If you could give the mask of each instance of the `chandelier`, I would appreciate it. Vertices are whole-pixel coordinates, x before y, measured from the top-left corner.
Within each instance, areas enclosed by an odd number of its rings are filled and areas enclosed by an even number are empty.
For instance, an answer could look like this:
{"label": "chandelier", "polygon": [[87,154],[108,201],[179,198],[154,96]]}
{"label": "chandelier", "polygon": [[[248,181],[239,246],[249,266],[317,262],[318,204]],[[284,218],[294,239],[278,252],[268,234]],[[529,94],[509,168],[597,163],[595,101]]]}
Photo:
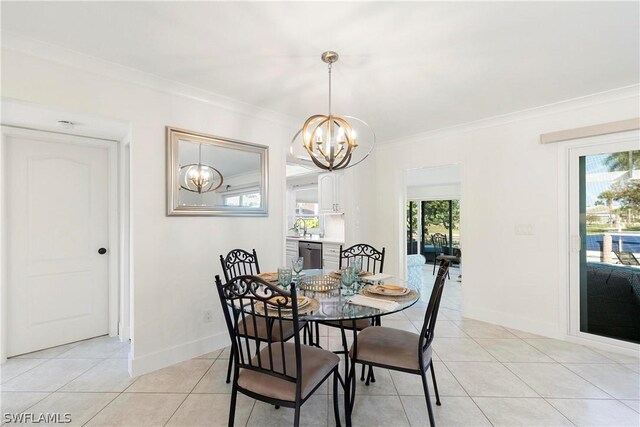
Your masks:
{"label": "chandelier", "polygon": [[214,191],[220,187],[223,183],[223,177],[219,170],[208,165],[202,163],[202,144],[199,143],[198,163],[188,164],[180,167],[180,178],[181,176],[180,188],[192,192],[201,194]]}
{"label": "chandelier", "polygon": [[[328,103],[328,114],[318,114],[310,116],[304,123],[302,128],[293,137],[290,148],[291,160],[304,166],[315,166],[321,169],[330,171],[352,167],[364,160],[371,152],[375,143],[375,135],[367,123],[355,117],[333,115],[331,105],[332,87],[331,82],[332,66],[339,58],[338,53],[331,51],[322,53],[321,60],[328,65],[328,78],[329,82]],[[363,136],[367,143],[362,145]]]}

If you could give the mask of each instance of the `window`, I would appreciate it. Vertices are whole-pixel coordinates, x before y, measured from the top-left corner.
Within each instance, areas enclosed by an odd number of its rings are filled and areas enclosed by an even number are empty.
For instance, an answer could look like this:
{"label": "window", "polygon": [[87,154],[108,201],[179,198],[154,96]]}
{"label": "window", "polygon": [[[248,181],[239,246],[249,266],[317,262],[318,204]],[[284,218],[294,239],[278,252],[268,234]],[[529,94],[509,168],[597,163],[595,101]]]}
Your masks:
{"label": "window", "polygon": [[256,207],[260,207],[261,196],[259,192],[252,191],[252,192],[224,196],[224,205],[227,206]]}
{"label": "window", "polygon": [[306,224],[307,231],[316,230],[320,228],[320,218],[318,214],[318,203],[308,202],[296,202],[296,216],[303,218]]}
{"label": "window", "polygon": [[456,250],[460,248],[460,234],[459,230],[460,214],[460,205],[459,200],[424,200],[420,201],[407,201],[407,254],[421,253],[425,256],[428,262],[435,262],[436,249],[432,243],[433,234],[442,234],[446,242],[440,250],[446,254],[454,254]]}

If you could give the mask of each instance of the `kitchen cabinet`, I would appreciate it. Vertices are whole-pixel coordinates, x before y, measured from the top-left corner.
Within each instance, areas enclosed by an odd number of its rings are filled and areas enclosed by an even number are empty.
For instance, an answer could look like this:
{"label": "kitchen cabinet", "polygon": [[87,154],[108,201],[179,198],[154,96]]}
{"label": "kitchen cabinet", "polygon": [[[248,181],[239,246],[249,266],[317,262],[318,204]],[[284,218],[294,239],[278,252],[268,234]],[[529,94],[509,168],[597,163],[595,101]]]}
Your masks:
{"label": "kitchen cabinet", "polygon": [[340,244],[332,243],[328,243],[324,242],[323,245],[323,268],[329,270],[333,271],[338,270],[339,266]]}
{"label": "kitchen cabinet", "polygon": [[342,197],[341,184],[343,177],[343,172],[329,172],[329,173],[318,174],[318,201],[319,213],[343,213],[344,209]]}
{"label": "kitchen cabinet", "polygon": [[286,264],[288,267],[291,263],[292,258],[296,258],[299,256],[299,252],[298,245],[299,240],[295,239],[287,239],[286,242]]}

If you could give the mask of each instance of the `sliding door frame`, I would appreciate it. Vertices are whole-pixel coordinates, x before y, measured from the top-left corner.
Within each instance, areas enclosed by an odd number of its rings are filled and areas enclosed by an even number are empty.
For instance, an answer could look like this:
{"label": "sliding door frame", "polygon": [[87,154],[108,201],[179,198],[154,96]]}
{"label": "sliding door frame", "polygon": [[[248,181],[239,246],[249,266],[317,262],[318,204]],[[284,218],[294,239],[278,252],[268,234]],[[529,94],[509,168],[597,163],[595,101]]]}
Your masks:
{"label": "sliding door frame", "polygon": [[566,278],[564,290],[560,285],[560,314],[561,324],[564,324],[568,341],[595,346],[605,349],[632,350],[636,352],[640,349],[640,345],[580,331],[580,258],[582,245],[587,243],[582,241],[580,231],[580,186],[579,165],[580,157],[585,156],[624,151],[632,151],[640,149],[639,139],[640,131],[631,131],[622,133],[597,136],[582,139],[563,144],[563,149],[559,149],[560,155],[559,182],[564,184],[559,190],[560,224],[559,234],[561,238],[559,244],[560,254],[565,254],[560,261],[560,277]]}

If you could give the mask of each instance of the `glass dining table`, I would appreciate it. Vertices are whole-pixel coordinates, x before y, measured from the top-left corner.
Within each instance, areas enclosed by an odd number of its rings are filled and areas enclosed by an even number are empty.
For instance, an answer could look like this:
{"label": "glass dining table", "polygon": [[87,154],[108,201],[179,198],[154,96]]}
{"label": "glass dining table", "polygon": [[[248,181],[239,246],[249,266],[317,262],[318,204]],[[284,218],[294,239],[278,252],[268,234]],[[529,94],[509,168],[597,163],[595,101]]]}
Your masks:
{"label": "glass dining table", "polygon": [[[404,281],[391,276],[384,279],[384,283],[390,283],[409,288],[410,292],[401,298],[374,296],[381,301],[396,303],[383,308],[378,308],[366,305],[361,305],[351,301],[354,295],[345,295],[345,290],[342,286],[329,290],[315,290],[308,283],[310,278],[329,277],[334,272],[320,269],[303,270],[298,278],[293,281],[297,294],[317,301],[314,310],[299,312],[299,319],[308,322],[310,327],[310,345],[320,346],[319,341],[319,325],[325,322],[331,322],[331,326],[340,328],[343,349],[334,353],[345,354],[344,377],[341,382],[345,392],[345,413],[347,426],[351,425],[351,411],[355,390],[352,385],[355,381],[355,368],[348,360],[349,349],[347,339],[347,333],[353,333],[353,346],[357,347],[357,321],[363,319],[372,319],[372,325],[380,325],[381,317],[402,311],[414,305],[420,298],[420,290],[410,287]],[[365,295],[367,299],[373,297],[366,289],[373,284],[368,282],[366,276],[356,284],[355,289],[355,295]],[[375,376],[370,379],[375,383]]]}
{"label": "glass dining table", "polygon": [[[343,286],[330,290],[315,290],[301,286],[298,282],[305,283],[305,279],[310,277],[327,276],[334,273],[328,270],[318,269],[308,269],[301,272],[299,280],[294,277],[293,282],[296,286],[297,294],[315,299],[319,303],[319,307],[315,310],[307,312],[300,312],[298,317],[302,320],[313,321],[354,321],[360,319],[374,318],[395,313],[406,309],[415,304],[420,298],[420,290],[408,286],[405,281],[391,276],[383,281],[407,287],[413,291],[404,299],[387,298],[380,296],[381,300],[394,301],[398,305],[391,309],[384,309],[350,303],[352,295],[345,295],[345,290]],[[372,283],[367,282],[367,276],[363,276],[354,289],[356,294],[360,293]]]}

